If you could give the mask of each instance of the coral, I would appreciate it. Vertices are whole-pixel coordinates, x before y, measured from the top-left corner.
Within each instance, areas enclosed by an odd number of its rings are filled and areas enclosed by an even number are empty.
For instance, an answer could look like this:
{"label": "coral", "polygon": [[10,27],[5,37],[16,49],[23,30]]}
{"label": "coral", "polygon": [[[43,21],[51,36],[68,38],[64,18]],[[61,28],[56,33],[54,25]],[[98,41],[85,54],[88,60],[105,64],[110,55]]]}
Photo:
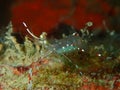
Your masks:
{"label": "coral", "polygon": [[[77,49],[75,50],[68,51],[66,47],[63,48],[58,48],[64,50],[66,51],[58,53],[58,50],[53,48],[57,48],[54,44],[56,43],[50,43],[48,38],[46,37],[46,33],[42,33],[39,38],[37,37],[36,39],[33,35],[33,40],[31,40],[26,36],[23,44],[17,42],[16,38],[11,34],[12,32],[12,24],[10,23],[8,27],[8,31],[5,35],[3,40],[0,44],[0,90],[46,90],[46,89],[50,90],[52,89],[63,90],[67,89],[72,90],[97,90],[95,89],[102,90],[111,90],[109,89],[115,90],[120,88],[120,77],[119,73],[120,73],[119,69],[120,65],[120,53],[116,52],[116,48],[113,47],[111,51],[109,51],[106,47],[104,43],[101,44],[91,43],[92,38],[91,34],[87,31],[87,28],[83,29],[80,32],[85,35],[79,36],[74,36],[75,34],[67,36],[59,40],[53,38],[59,42],[63,43],[61,45],[71,44],[73,43],[73,47],[77,46]],[[80,48],[82,49],[78,49],[78,46],[82,47],[81,46],[85,41],[86,45],[86,49]],[[74,44],[75,43],[74,39],[78,40],[79,39],[84,41],[76,44]],[[73,41],[65,42],[66,37],[69,41],[71,37]],[[114,37],[109,35],[108,35],[110,37]],[[104,42],[107,41],[106,38]],[[106,37],[109,39],[111,38]],[[85,38],[88,37],[90,38]]]}

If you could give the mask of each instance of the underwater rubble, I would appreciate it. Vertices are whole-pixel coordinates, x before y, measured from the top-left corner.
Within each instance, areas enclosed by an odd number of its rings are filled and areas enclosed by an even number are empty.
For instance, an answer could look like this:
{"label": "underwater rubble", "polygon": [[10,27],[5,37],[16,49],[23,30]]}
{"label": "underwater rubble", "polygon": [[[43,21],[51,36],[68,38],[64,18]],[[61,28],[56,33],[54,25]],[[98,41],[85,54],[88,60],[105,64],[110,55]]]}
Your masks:
{"label": "underwater rubble", "polygon": [[[79,33],[74,32],[72,35],[63,35],[63,38],[58,39],[54,38],[47,38],[46,34],[44,31],[40,36],[40,37],[35,38],[33,34],[33,40],[32,40],[27,36],[25,36],[25,38],[24,43],[18,43],[16,37],[12,36],[13,30],[12,31],[12,26],[11,24],[7,27],[8,31],[1,37],[0,38],[0,90],[119,90],[120,88],[120,60],[119,35],[114,34],[114,32],[108,32],[105,38],[101,41],[98,37],[98,35],[96,36],[91,33],[88,32],[87,28],[82,29]],[[79,34],[81,31],[82,35]]]}

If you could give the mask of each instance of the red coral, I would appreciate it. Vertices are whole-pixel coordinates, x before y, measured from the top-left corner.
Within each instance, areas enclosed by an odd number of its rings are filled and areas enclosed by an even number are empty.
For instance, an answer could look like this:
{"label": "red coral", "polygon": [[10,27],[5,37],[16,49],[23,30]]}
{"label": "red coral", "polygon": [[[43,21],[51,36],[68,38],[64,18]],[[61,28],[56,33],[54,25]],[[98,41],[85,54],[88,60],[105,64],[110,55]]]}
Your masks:
{"label": "red coral", "polygon": [[[32,31],[34,33],[37,35],[41,34],[41,32],[46,31],[44,32],[49,32],[54,28],[61,22],[66,23],[70,25],[72,25],[76,28],[79,29],[83,27],[84,27],[85,23],[89,21],[91,21],[94,23],[94,27],[101,28],[102,24],[102,22],[105,18],[104,14],[102,13],[107,13],[110,11],[110,7],[108,4],[101,0],[95,0],[95,4],[94,2],[91,3],[86,0],[74,0],[74,2],[73,2],[70,0],[56,0],[52,1],[48,0],[34,0],[28,1],[26,0],[25,2],[20,4],[16,6],[12,9],[13,15],[12,19],[14,27],[17,31],[24,32],[25,34],[25,29],[22,24],[23,21],[27,23],[29,27]],[[98,8],[96,9],[98,12],[91,12],[93,11],[89,10],[89,5],[90,7],[97,4],[101,5],[100,6],[100,8],[98,7],[92,7],[94,8]],[[103,11],[101,12],[98,11]]]}

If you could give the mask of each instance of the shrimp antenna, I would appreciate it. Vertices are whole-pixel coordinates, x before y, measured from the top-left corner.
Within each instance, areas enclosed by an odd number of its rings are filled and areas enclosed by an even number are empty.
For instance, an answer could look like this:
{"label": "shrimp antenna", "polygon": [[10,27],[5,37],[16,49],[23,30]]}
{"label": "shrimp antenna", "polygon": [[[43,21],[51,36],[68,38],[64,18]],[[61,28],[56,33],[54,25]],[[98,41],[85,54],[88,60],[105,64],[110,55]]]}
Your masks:
{"label": "shrimp antenna", "polygon": [[29,29],[26,23],[24,21],[23,24],[26,28],[27,32],[34,38],[37,39],[41,39],[39,38],[32,33]]}

